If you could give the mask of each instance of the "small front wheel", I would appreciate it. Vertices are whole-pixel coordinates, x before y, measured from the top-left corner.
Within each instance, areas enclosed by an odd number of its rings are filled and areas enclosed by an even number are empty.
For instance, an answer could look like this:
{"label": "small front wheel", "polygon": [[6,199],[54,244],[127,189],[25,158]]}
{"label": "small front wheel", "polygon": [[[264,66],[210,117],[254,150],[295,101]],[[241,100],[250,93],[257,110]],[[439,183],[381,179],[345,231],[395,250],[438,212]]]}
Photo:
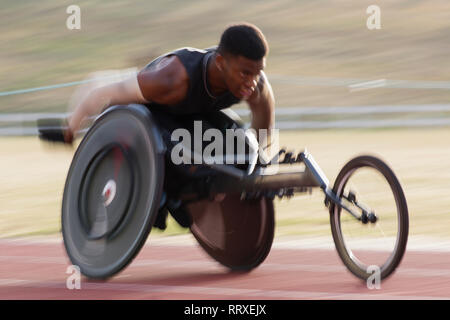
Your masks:
{"label": "small front wheel", "polygon": [[408,235],[409,223],[407,203],[401,186],[393,171],[380,159],[370,156],[359,156],[348,162],[339,173],[333,188],[333,193],[349,208],[355,212],[359,212],[361,216],[357,218],[339,206],[333,203],[330,207],[330,215],[331,229],[336,248],[340,257],[349,270],[358,277],[365,280],[375,272],[379,272],[380,279],[384,279],[393,273],[402,259],[406,248]]}

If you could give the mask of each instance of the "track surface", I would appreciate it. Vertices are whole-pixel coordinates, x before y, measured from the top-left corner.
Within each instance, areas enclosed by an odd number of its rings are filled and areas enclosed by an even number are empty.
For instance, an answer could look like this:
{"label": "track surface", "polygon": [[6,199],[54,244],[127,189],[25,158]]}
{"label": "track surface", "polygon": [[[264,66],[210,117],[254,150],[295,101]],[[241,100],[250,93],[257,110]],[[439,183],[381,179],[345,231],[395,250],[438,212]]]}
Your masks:
{"label": "track surface", "polygon": [[146,244],[135,260],[123,271],[115,277],[107,281],[94,281],[81,277],[81,289],[69,290],[66,286],[67,278],[71,275],[66,273],[69,262],[60,240],[44,241],[16,239],[12,240],[0,240],[0,299],[151,299],[228,300],[249,299],[253,300],[278,299],[287,300],[318,299],[450,299],[450,251],[408,250],[397,272],[389,278],[381,282],[381,288],[369,290],[366,283],[352,276],[342,264],[333,248],[322,248],[290,245],[286,246],[275,243],[266,261],[258,268],[249,273],[231,273],[212,260],[196,245],[191,241],[181,240],[177,244],[163,239]]}

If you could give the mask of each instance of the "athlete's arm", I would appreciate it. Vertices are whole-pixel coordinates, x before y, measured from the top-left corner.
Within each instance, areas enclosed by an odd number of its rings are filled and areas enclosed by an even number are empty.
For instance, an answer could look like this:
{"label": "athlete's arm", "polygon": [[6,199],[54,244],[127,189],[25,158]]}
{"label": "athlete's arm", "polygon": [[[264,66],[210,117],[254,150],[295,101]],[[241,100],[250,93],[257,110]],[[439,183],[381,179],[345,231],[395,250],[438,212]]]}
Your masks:
{"label": "athlete's arm", "polygon": [[138,85],[137,75],[133,75],[131,78],[94,89],[87,95],[75,109],[69,120],[69,129],[72,133],[76,133],[80,127],[81,123],[88,117],[99,113],[106,108],[112,105],[119,104],[125,104],[134,102],[137,103],[146,103],[148,102],[143,96]]}
{"label": "athlete's arm", "polygon": [[[272,143],[273,136],[271,135],[271,131],[274,127],[275,117],[274,113],[275,101],[272,89],[263,71],[261,71],[261,75],[254,92],[247,100],[249,106],[252,114],[251,127],[252,129],[256,130],[256,137],[258,140],[260,148],[264,151],[262,155],[269,156],[266,161],[270,159],[270,156],[274,151],[268,148]],[[262,134],[258,131],[261,129],[267,129],[267,134]]]}
{"label": "athlete's arm", "polygon": [[174,55],[163,60],[153,68],[141,70],[138,74],[126,80],[97,88],[88,94],[78,106],[69,120],[69,134],[73,135],[80,127],[82,121],[88,117],[99,113],[109,106],[120,104],[141,103],[146,103],[153,102],[171,105],[179,102],[186,96],[188,85],[188,77],[185,68]]}
{"label": "athlete's arm", "polygon": [[275,101],[273,93],[271,86],[266,77],[263,71],[261,71],[261,75],[259,79],[258,83],[253,93],[247,101],[248,104],[252,113],[251,128],[255,129],[258,132],[259,129],[273,129],[274,125],[275,116],[274,115]]}

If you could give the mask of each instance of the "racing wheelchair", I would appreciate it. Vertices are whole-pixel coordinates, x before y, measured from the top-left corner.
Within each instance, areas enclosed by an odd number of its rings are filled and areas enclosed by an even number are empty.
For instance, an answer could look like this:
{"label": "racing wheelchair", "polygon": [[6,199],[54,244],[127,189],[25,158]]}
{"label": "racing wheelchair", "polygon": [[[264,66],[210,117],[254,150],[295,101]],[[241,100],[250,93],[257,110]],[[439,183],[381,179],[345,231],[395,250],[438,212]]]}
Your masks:
{"label": "racing wheelchair", "polygon": [[[332,235],[338,254],[349,271],[359,278],[366,279],[372,274],[370,267],[377,266],[382,280],[392,274],[399,265],[406,250],[409,224],[407,203],[401,186],[393,171],[381,160],[372,156],[358,156],[344,165],[332,186],[310,153],[306,151],[294,154],[283,149],[270,161],[260,161],[260,152],[253,136],[245,134],[242,138],[246,149],[242,152],[235,151],[224,156],[242,156],[242,161],[232,164],[201,160],[196,162],[198,148],[191,148],[196,142],[181,145],[172,138],[179,128],[194,133],[196,121],[202,121],[202,133],[209,129],[218,130],[223,133],[244,128],[242,122],[228,110],[199,115],[176,116],[141,105],[132,105],[110,107],[98,117],[83,138],[74,155],[65,183],[62,207],[62,231],[65,248],[72,263],[80,267],[81,273],[90,278],[105,279],[113,276],[126,267],[138,253],[155,225],[163,230],[168,211],[183,226],[189,229],[201,247],[216,261],[232,270],[249,271],[260,265],[270,252],[274,236],[275,220],[274,199],[286,197],[318,188],[324,193],[326,206],[329,211]],[[186,161],[174,163],[173,154],[182,155]],[[205,149],[204,143],[197,147]]]}

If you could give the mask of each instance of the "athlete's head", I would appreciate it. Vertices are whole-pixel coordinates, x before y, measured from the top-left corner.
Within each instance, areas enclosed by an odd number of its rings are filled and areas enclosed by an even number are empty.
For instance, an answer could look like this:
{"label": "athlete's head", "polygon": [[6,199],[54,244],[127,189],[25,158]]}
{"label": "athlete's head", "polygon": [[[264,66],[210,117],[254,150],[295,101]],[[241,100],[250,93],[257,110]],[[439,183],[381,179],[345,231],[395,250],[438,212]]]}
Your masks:
{"label": "athlete's head", "polygon": [[242,23],[229,26],[223,33],[217,50],[218,54],[216,60],[217,67],[222,71],[223,77],[227,86],[229,91],[239,98],[244,99],[248,98],[254,90],[259,80],[261,72],[265,66],[265,58],[269,50],[267,42],[262,32],[254,25],[247,23]]}

